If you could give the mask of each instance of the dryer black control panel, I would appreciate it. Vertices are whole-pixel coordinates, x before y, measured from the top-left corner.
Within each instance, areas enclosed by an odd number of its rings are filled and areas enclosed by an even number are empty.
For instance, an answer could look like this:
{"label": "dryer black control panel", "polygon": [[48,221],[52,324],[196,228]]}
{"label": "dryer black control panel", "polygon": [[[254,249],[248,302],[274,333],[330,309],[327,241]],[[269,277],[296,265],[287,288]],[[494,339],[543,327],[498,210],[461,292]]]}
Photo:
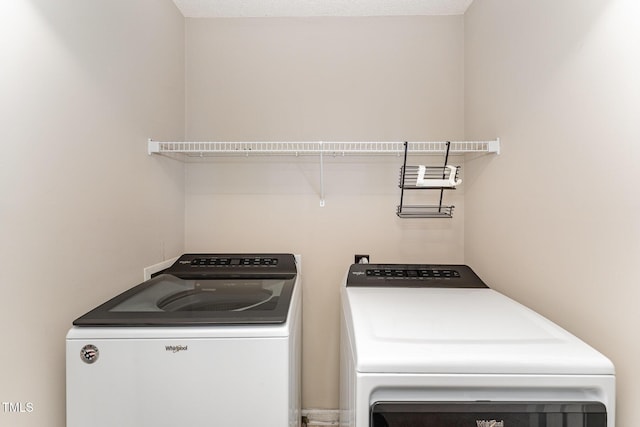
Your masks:
{"label": "dryer black control panel", "polygon": [[464,288],[487,288],[488,286],[475,274],[471,268],[465,265],[404,264],[352,264],[347,277],[346,286],[375,287],[421,287]]}

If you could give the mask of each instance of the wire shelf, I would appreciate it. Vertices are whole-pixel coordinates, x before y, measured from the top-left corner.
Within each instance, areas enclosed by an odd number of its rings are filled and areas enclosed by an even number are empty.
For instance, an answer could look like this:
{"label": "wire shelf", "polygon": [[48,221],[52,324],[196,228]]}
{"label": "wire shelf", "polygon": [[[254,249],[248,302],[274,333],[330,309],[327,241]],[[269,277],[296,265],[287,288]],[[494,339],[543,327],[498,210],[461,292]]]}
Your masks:
{"label": "wire shelf", "polygon": [[[273,155],[317,155],[321,153],[331,155],[401,155],[404,151],[404,142],[185,142],[165,142],[148,140],[148,154],[182,154],[188,157],[226,156]],[[449,153],[454,154],[477,153],[500,153],[500,141],[497,139],[492,141],[465,141],[451,142]],[[447,141],[435,141],[433,142],[411,142],[409,152],[413,154],[444,154],[447,150]]]}
{"label": "wire shelf", "polygon": [[[239,156],[244,157],[302,155],[318,155],[320,164],[320,206],[325,206],[324,193],[324,157],[329,156],[334,157],[352,155],[358,156],[387,155],[401,156],[404,152],[405,166],[407,153],[422,155],[445,155],[445,159],[450,154],[463,155],[469,153],[490,154],[500,154],[500,138],[488,141],[450,141],[412,142],[367,142],[361,141],[345,142],[323,141],[289,142],[265,141],[261,142],[221,141],[206,142],[192,141],[160,141],[148,140],[148,155],[156,154],[165,155],[176,160],[197,162],[206,157],[228,157]],[[434,187],[437,174],[441,180],[449,179],[452,174],[440,173],[433,175],[431,171],[420,171],[414,188],[437,188],[441,189],[440,202],[442,202],[442,190],[446,188],[450,189],[457,185],[457,169],[451,182]],[[453,206],[448,212],[448,216],[440,213],[422,217],[451,217]],[[410,213],[400,215],[400,208],[398,216],[411,217],[419,217]],[[403,186],[401,183],[400,188],[412,189],[411,185]]]}

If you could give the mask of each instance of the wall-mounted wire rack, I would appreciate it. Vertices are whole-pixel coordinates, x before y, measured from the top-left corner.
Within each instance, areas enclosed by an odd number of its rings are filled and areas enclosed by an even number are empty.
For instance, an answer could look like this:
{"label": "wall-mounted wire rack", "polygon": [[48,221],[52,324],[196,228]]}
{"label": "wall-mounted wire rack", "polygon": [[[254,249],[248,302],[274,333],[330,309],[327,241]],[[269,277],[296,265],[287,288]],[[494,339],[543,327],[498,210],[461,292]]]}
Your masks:
{"label": "wall-mounted wire rack", "polygon": [[[243,156],[248,157],[257,156],[318,155],[320,164],[320,206],[325,206],[324,193],[324,159],[325,155],[334,156],[347,156],[392,155],[399,156],[408,151],[404,142],[331,142],[324,141],[286,142],[267,141],[263,142],[215,141],[217,142],[159,141],[148,139],[148,155],[156,154],[165,155],[181,160],[188,161],[210,157]],[[411,142],[408,152],[412,154],[429,155],[441,155],[447,153],[462,155],[470,153],[489,153],[500,154],[500,139],[487,141],[451,141]]]}
{"label": "wall-mounted wire rack", "polygon": [[[451,143],[445,143],[446,147],[444,155],[444,164],[441,166],[436,166],[416,165],[418,166],[407,165],[407,160],[409,151],[410,143],[406,142],[404,145],[404,159],[402,167],[400,169],[399,186],[401,190],[400,201],[396,213],[398,217],[405,218],[452,218],[454,207],[453,205],[443,205],[443,196],[445,190],[453,190],[463,182],[458,175],[460,170],[460,166],[453,166],[448,164]],[[415,205],[409,205],[405,204],[405,190],[437,190],[440,192],[438,205],[429,205],[425,204]]]}

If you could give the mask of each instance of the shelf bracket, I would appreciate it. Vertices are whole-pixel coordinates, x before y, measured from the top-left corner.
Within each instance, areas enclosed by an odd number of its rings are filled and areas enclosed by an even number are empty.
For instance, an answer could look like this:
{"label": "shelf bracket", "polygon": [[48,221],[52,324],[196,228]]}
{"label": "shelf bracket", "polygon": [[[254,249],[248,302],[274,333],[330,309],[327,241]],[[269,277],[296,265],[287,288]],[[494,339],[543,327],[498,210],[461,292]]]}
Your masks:
{"label": "shelf bracket", "polygon": [[150,137],[148,140],[148,155],[151,155],[155,153],[160,153],[160,142],[158,141],[153,141]]}
{"label": "shelf bracket", "polygon": [[319,143],[320,148],[319,152],[320,166],[320,207],[324,207],[325,205],[324,188],[324,162],[323,155],[324,151],[323,147],[323,143],[321,140]]}
{"label": "shelf bracket", "polygon": [[488,152],[495,153],[496,155],[500,155],[501,148],[500,139],[498,136],[495,141],[488,141]]}

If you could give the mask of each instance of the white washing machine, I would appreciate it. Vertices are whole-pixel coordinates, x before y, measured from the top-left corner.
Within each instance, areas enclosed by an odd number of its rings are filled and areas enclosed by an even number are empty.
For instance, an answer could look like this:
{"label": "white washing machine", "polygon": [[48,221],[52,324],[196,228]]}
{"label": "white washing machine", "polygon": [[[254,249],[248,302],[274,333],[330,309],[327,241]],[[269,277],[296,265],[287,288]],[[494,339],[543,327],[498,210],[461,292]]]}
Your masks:
{"label": "white washing machine", "polygon": [[460,265],[355,264],[351,266],[342,289],[340,412],[341,426],[362,427],[615,427],[615,384],[614,367],[607,358],[574,336],[536,313],[486,286],[469,267]]}
{"label": "white washing machine", "polygon": [[66,337],[67,427],[146,427],[205,426],[252,427],[258,424],[268,426],[300,426],[300,405],[301,292],[300,259],[289,254],[185,254],[161,274],[125,292],[77,319]]}

